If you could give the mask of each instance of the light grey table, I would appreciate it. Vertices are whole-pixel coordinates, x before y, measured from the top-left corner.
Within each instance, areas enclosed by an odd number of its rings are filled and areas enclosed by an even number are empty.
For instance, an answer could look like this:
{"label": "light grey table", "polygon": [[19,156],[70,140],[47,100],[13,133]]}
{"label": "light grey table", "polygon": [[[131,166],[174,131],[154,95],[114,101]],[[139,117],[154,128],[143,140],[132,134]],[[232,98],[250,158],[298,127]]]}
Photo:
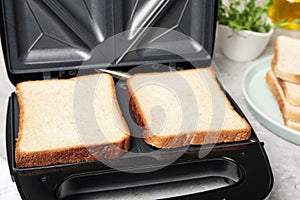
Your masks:
{"label": "light grey table", "polygon": [[256,132],[260,140],[264,142],[264,146],[269,158],[271,164],[274,177],[274,183],[273,190],[270,196],[270,199],[278,199],[282,200],[291,199],[300,199],[300,169],[299,171],[300,163],[300,146],[291,143],[275,135],[260,124],[253,116],[249,110],[242,92],[241,81],[242,83],[242,77],[247,68],[251,66],[252,63],[259,59],[273,55],[273,48],[276,37],[282,34],[300,38],[300,31],[290,31],[279,29],[274,33],[268,46],[259,58],[251,62],[243,63],[234,62],[225,58],[220,52],[217,46],[215,52],[214,59],[220,71],[223,82],[227,90],[232,96],[249,120]]}
{"label": "light grey table", "polygon": [[[217,43],[214,58],[214,59],[220,71],[225,87],[240,107],[245,114],[255,130],[260,140],[264,142],[265,146],[272,168],[275,180],[273,190],[270,196],[270,199],[282,200],[291,199],[300,199],[300,147],[285,140],[275,135],[262,126],[252,115],[249,110],[243,95],[241,86],[242,76],[246,70],[254,61],[245,63],[239,63],[227,59],[220,53]],[[182,193],[186,193],[195,192],[222,185],[223,183],[218,180],[209,181],[203,180],[205,181],[191,181],[184,185],[178,184],[174,184],[171,186],[165,186],[153,187],[149,189],[135,189],[122,191],[118,193],[104,194],[101,199],[113,199],[141,199],[139,198],[147,199],[160,198],[174,195]],[[11,92],[14,88],[7,79],[2,53],[0,56],[0,138],[0,156],[5,157],[5,144],[4,140],[5,126],[4,127],[7,99]],[[0,169],[0,199],[12,199],[12,195],[4,190],[3,187],[8,184],[12,186],[10,192],[15,190],[10,181],[7,169],[4,170]],[[300,32],[280,30],[277,30],[273,36],[268,46],[261,56],[257,59],[272,55],[275,37],[280,34],[291,35],[298,37],[300,37]],[[2,177],[8,177],[5,181]],[[18,196],[13,196],[18,200]],[[5,167],[5,165],[1,165],[1,167]]]}

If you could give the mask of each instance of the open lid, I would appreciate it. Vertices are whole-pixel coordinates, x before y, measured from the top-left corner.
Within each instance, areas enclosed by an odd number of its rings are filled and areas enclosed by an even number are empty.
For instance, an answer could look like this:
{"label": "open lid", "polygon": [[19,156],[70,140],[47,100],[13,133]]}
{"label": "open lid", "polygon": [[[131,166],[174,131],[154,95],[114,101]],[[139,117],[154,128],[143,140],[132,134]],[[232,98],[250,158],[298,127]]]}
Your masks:
{"label": "open lid", "polygon": [[[158,38],[163,37],[168,38],[169,32],[174,30],[189,36],[195,43],[200,44],[203,48],[195,48],[195,53],[187,52],[188,56],[194,60],[207,65],[210,61],[213,50],[216,21],[217,0],[125,0],[21,0],[1,0],[2,20],[1,31],[3,50],[8,73],[11,80],[14,84],[23,80],[43,78],[43,74],[48,73],[76,70],[86,67],[82,63],[89,63],[98,68],[111,66],[116,67],[133,66],[148,63],[174,63],[181,64],[187,61],[180,56],[174,55],[166,51],[158,50],[160,46],[168,46],[168,49],[180,49],[185,52],[186,41],[165,40],[162,44]],[[121,42],[110,38],[119,33],[129,46],[124,48],[124,52],[111,61],[98,59],[93,64],[93,49],[110,39],[105,48],[106,53],[114,55],[116,50],[121,48],[117,45]],[[165,30],[156,38],[150,37],[151,31],[144,31],[149,27],[159,27]],[[146,42],[150,44],[150,48],[145,48],[131,52],[131,48]]]}

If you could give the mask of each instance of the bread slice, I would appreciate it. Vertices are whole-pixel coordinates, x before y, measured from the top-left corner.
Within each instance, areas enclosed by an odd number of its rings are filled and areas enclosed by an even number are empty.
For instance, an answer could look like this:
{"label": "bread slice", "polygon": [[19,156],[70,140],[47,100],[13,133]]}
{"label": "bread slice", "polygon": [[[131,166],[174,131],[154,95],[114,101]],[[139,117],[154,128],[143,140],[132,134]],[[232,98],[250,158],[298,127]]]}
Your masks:
{"label": "bread slice", "polygon": [[299,60],[300,54],[300,40],[298,39],[293,38],[285,36],[278,36],[275,43],[274,48],[274,56],[272,62],[272,69],[278,77],[284,80],[300,84],[300,58]]}
{"label": "bread slice", "polygon": [[129,149],[130,141],[130,135],[129,130],[121,113],[116,97],[113,79],[110,75],[104,74],[98,74],[79,77],[63,80],[52,80],[30,81],[19,83],[16,88],[16,92],[20,109],[20,120],[18,136],[15,153],[15,159],[18,167],[28,167],[52,165],[62,163],[66,163],[119,157],[125,151]]}
{"label": "bread slice", "polygon": [[296,106],[300,106],[300,84],[296,84],[291,82],[280,80],[282,79],[278,79],[280,85],[284,93],[284,95],[287,101],[291,104]]}
{"label": "bread slice", "polygon": [[274,96],[279,106],[280,110],[282,114],[286,125],[290,124],[299,123],[300,123],[300,106],[296,106],[292,105],[288,102],[287,101],[284,95],[284,93],[280,85],[279,81],[274,72],[270,70],[270,71],[267,72],[266,76],[266,80],[267,84]]}
{"label": "bread slice", "polygon": [[300,123],[295,122],[288,120],[284,120],[285,125],[288,126],[288,127],[298,131],[300,131]]}
{"label": "bread slice", "polygon": [[197,145],[213,143],[230,142],[248,140],[251,134],[251,129],[247,121],[243,118],[235,111],[217,83],[215,76],[211,67],[207,68],[187,70],[176,72],[153,73],[137,74],[127,80],[127,85],[132,109],[139,125],[143,127],[143,135],[145,142],[158,148],[174,148],[189,145]]}

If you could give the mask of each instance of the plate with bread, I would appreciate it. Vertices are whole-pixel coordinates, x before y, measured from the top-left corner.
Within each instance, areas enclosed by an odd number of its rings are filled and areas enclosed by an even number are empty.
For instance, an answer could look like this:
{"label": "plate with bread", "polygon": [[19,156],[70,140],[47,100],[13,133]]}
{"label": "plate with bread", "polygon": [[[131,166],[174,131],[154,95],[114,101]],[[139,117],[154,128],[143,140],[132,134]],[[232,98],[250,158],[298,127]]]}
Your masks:
{"label": "plate with bread", "polygon": [[284,138],[293,143],[300,144],[300,61],[299,57],[300,47],[300,40],[284,36],[278,36],[274,46],[274,55],[258,61],[249,68],[244,75],[242,85],[245,98],[257,120],[274,133],[283,138]]}

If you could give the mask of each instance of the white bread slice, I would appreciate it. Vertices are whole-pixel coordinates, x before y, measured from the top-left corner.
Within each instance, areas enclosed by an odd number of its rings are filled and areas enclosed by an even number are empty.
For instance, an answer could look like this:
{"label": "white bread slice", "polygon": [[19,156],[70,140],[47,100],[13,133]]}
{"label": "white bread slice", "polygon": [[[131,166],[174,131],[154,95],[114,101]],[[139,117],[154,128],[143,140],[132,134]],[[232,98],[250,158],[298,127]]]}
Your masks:
{"label": "white bread slice", "polygon": [[[83,161],[119,157],[124,151],[129,149],[130,141],[130,134],[117,102],[113,78],[107,74],[97,74],[62,80],[52,80],[30,81],[19,83],[16,88],[16,91],[20,109],[20,121],[18,137],[16,145],[15,156],[17,167],[27,167],[42,166]],[[89,109],[87,100],[89,96],[93,99]],[[81,89],[75,93],[75,89]]]}
{"label": "white bread slice", "polygon": [[295,122],[288,120],[284,120],[285,125],[295,130],[300,131],[300,123]]}
{"label": "white bread slice", "polygon": [[293,82],[299,84],[300,84],[300,40],[298,39],[293,38],[285,36],[278,36],[276,39],[274,47],[274,57],[273,57],[271,66],[276,75],[283,80]]}
{"label": "white bread slice", "polygon": [[296,106],[300,106],[300,86],[299,84],[291,83],[293,82],[284,81],[280,79],[278,79],[278,80],[283,91],[286,99],[289,103]]}
{"label": "white bread slice", "polygon": [[286,101],[283,91],[280,85],[279,81],[274,72],[270,70],[270,71],[267,72],[266,76],[266,80],[267,84],[274,96],[279,106],[281,113],[282,113],[285,124],[290,127],[295,127],[296,122],[297,123],[300,123],[300,106],[295,106]]}
{"label": "white bread slice", "polygon": [[249,139],[251,132],[251,128],[245,119],[240,116],[233,108],[221,89],[217,82],[212,67],[207,68],[187,70],[176,72],[153,73],[137,74],[127,80],[127,85],[132,109],[139,125],[143,127],[143,135],[145,142],[158,148],[174,148],[189,145],[198,145],[211,143],[232,142],[245,140]]}

